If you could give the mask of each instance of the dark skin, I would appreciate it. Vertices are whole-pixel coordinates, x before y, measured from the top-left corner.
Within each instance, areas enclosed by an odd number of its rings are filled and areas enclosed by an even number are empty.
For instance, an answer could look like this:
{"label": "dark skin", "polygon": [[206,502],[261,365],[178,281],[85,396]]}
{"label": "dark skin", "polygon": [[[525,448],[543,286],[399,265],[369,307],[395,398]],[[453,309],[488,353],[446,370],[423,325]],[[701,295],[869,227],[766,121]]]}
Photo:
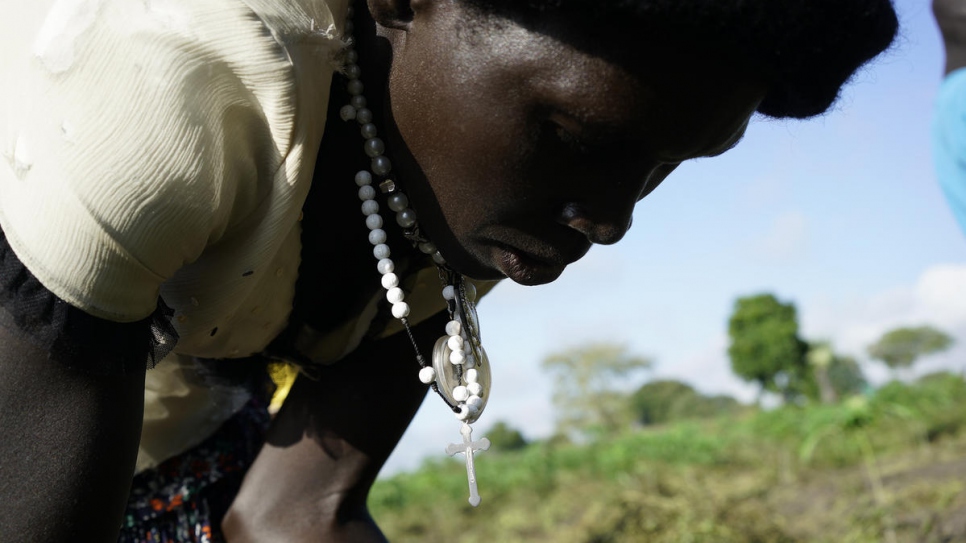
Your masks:
{"label": "dark skin", "polygon": [[[479,16],[450,0],[374,0],[356,3],[358,48],[369,100],[398,173],[427,233],[456,270],[478,279],[508,278],[526,285],[550,282],[595,243],[614,244],[626,233],[635,203],[655,188],[683,160],[722,153],[737,143],[766,88],[707,49],[690,49],[672,43],[637,51],[635,68],[571,47],[565,42],[504,21],[469,22]],[[222,527],[231,541],[384,541],[365,508],[366,493],[425,395],[407,338],[399,335],[366,344],[314,381],[298,380]],[[0,541],[114,541],[127,496],[139,439],[144,374],[104,379],[76,374],[0,326],[0,407],[19,416],[0,418],[0,491],[17,499],[0,510]],[[324,251],[350,255],[365,237],[346,225],[362,225],[355,197],[343,200],[333,188],[329,236]],[[370,257],[343,264],[319,279],[337,295],[352,291],[363,301],[379,289]],[[332,144],[318,159],[329,180],[352,179],[343,157],[359,155],[358,131],[345,126],[325,132]],[[427,351],[442,331],[446,316],[438,316],[415,329],[420,345]],[[612,44],[615,51],[640,46],[639,41]],[[342,103],[329,106],[332,119]]]}
{"label": "dark skin", "polygon": [[0,509],[0,542],[115,541],[130,487],[140,434],[143,406],[144,372],[106,377],[87,375],[67,369],[61,360],[50,359],[47,352],[22,339],[8,328],[0,325],[0,413],[17,415],[0,417],[0,495],[8,497]]}
{"label": "dark skin", "polygon": [[966,66],[966,4],[960,0],[934,0],[932,4],[933,12],[942,34],[946,54],[945,75],[953,71]]}

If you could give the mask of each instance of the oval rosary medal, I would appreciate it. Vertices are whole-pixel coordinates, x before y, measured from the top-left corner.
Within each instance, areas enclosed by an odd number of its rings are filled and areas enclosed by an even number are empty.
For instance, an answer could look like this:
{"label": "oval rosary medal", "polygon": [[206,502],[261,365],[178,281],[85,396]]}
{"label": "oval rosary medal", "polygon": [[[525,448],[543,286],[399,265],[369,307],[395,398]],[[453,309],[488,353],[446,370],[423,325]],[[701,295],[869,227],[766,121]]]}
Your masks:
{"label": "oval rosary medal", "polygon": [[491,380],[490,366],[485,350],[481,347],[475,347],[473,355],[463,354],[464,363],[453,363],[453,350],[450,346],[451,336],[443,336],[436,343],[431,360],[436,374],[436,382],[442,395],[452,404],[461,408],[465,407],[468,412],[465,422],[472,423],[479,418],[487,404]]}

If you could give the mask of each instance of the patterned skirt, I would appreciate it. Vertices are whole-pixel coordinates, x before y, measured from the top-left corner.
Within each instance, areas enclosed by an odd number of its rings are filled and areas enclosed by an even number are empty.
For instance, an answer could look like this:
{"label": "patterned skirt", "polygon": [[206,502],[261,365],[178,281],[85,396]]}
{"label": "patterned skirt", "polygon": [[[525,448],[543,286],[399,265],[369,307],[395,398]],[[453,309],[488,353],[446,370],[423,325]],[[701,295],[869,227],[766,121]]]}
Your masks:
{"label": "patterned skirt", "polygon": [[239,490],[243,478],[261,448],[270,419],[267,400],[254,397],[246,406],[220,427],[216,433],[189,451],[164,462],[156,468],[139,473],[135,477],[118,541],[124,543],[219,543],[224,541],[220,529],[221,521]]}

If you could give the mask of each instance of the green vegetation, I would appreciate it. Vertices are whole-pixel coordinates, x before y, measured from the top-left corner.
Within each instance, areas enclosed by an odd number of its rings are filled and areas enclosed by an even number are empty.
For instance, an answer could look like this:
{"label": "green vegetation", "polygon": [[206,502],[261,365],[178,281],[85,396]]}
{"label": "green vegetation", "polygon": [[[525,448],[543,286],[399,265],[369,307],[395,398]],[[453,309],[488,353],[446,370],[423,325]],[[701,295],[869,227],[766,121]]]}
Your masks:
{"label": "green vegetation", "polygon": [[844,542],[857,543],[966,541],[966,393],[966,381],[959,375],[935,374],[911,384],[893,382],[866,396],[853,396],[840,403],[794,403],[768,412],[746,407],[713,418],[677,421],[660,426],[638,427],[582,444],[553,441],[533,442],[516,451],[489,451],[478,455],[477,465],[482,503],[478,510],[468,506],[466,476],[462,461],[432,460],[415,472],[378,480],[370,496],[371,512],[393,542],[447,542],[661,543]]}
{"label": "green vegetation", "polygon": [[613,434],[628,426],[635,416],[630,412],[625,390],[628,382],[632,382],[635,376],[651,367],[652,363],[649,359],[629,354],[625,346],[601,343],[565,350],[548,356],[542,363],[542,367],[553,376],[554,381],[552,401],[557,415],[557,432],[565,436],[592,438]]}
{"label": "green vegetation", "polygon": [[631,410],[640,424],[645,425],[665,424],[674,421],[717,417],[731,414],[743,408],[734,398],[726,396],[704,396],[685,383],[673,380],[658,380],[647,383],[634,392],[629,399]]}
{"label": "green vegetation", "polygon": [[945,351],[952,346],[953,341],[951,337],[942,331],[930,326],[921,326],[919,327],[904,327],[895,329],[886,333],[875,343],[868,347],[868,353],[871,358],[880,360],[888,366],[893,371],[910,367],[921,357]]}
{"label": "green vegetation", "polygon": [[762,392],[767,391],[780,394],[787,401],[798,399],[803,393],[802,388],[806,366],[807,343],[799,337],[797,311],[794,304],[780,302],[773,294],[758,294],[737,299],[728,326],[730,345],[728,349],[732,370],[739,378],[759,384]]}

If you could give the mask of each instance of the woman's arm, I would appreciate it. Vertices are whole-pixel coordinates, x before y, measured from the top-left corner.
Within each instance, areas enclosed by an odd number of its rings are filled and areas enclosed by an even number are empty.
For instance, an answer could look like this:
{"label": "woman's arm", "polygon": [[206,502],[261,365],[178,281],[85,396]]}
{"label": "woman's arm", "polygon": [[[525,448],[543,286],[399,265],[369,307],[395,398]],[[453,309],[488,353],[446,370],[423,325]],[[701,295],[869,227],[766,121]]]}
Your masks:
{"label": "woman's arm", "polygon": [[[266,541],[382,542],[386,540],[369,515],[366,506],[368,492],[378,472],[396,445],[424,398],[427,387],[418,380],[418,366],[409,340],[403,332],[387,339],[360,347],[352,356],[324,369],[318,382],[299,377],[270,431],[267,442],[245,479],[240,492],[223,523],[226,538],[232,543]],[[441,314],[419,325],[414,332],[423,354],[428,356],[447,319]]]}
{"label": "woman's arm", "polygon": [[934,0],[932,5],[934,16],[942,34],[946,56],[946,64],[945,73],[947,74],[966,66],[966,4],[960,0]]}
{"label": "woman's arm", "polygon": [[[51,359],[47,352],[22,339],[17,332],[0,325],[0,542],[48,542],[63,541],[116,542],[133,475],[143,411],[144,370],[104,377],[93,377],[67,368],[65,361]],[[74,360],[72,366],[83,367],[85,360]]]}

